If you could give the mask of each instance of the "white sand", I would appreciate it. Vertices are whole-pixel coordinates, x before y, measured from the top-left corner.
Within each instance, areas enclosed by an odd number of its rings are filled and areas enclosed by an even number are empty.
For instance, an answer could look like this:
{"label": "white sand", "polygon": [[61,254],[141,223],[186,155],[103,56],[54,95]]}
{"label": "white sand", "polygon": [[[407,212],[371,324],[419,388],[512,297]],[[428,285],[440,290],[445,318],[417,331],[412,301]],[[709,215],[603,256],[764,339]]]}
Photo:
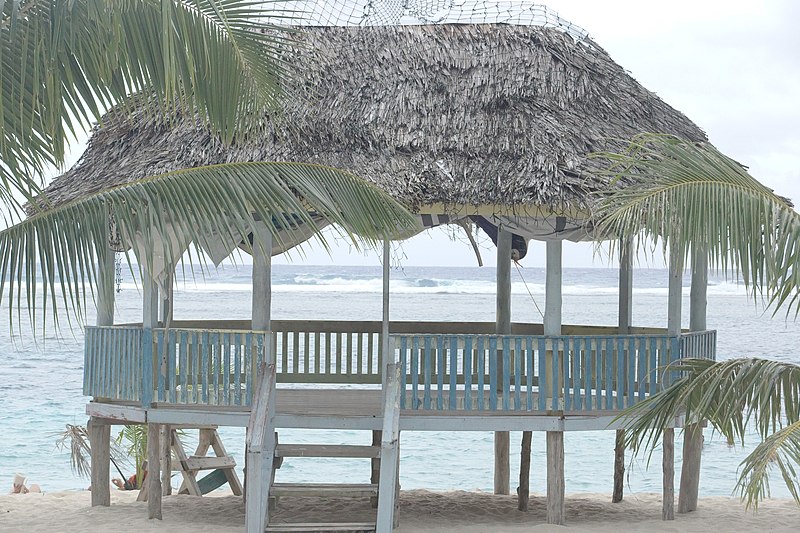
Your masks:
{"label": "white sand", "polygon": [[[574,531],[619,533],[640,531],[707,532],[795,532],[800,530],[800,509],[792,500],[770,500],[760,505],[757,515],[745,510],[737,500],[721,497],[701,498],[698,511],[677,517],[673,522],[662,522],[660,496],[652,494],[626,495],[625,502],[612,504],[608,495],[590,494],[570,494],[567,499],[567,527],[545,525],[545,499],[539,495],[532,496],[528,513],[517,511],[515,498],[476,492],[433,492],[416,490],[402,492],[400,508],[401,532],[494,532],[517,531],[553,532]],[[243,530],[244,510],[241,498],[223,495],[214,497],[171,496],[164,498],[163,521],[147,520],[146,503],[135,502],[136,492],[113,491],[111,508],[91,507],[89,492],[75,492],[0,496],[0,531],[51,532],[167,531],[171,533],[190,532],[230,532]],[[274,516],[275,521],[316,522],[327,519],[346,522],[367,521],[374,513],[367,500],[338,499],[318,500],[284,498]]]}

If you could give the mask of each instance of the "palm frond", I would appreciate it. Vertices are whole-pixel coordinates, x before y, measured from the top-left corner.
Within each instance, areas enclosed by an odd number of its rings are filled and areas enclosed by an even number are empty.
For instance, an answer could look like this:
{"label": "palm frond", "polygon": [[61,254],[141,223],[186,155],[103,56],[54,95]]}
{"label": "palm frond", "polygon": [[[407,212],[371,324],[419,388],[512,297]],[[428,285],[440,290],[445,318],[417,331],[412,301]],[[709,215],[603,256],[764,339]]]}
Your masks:
{"label": "palm frond", "polygon": [[745,459],[740,466],[740,476],[737,482],[737,488],[747,507],[757,508],[759,501],[770,496],[769,479],[769,472],[776,467],[795,501],[800,505],[800,481],[797,468],[800,463],[800,421],[795,421],[772,434],[762,441]]}
{"label": "palm frond", "polygon": [[56,447],[60,450],[69,449],[70,455],[70,463],[72,471],[79,476],[84,477],[89,477],[91,472],[90,463],[90,457],[91,453],[90,449],[88,433],[85,427],[70,424],[66,424],[65,431],[57,435]]}
{"label": "palm frond", "polygon": [[706,249],[710,267],[741,276],[756,297],[765,292],[775,310],[784,305],[797,316],[800,311],[800,215],[782,198],[750,176],[744,167],[705,143],[690,143],[669,135],[643,134],[635,137],[625,152],[594,154],[612,162],[608,172],[616,186],[610,193],[603,193],[600,199],[598,231],[607,236],[637,236],[637,248],[648,240],[661,241],[664,247],[684,258],[686,265],[692,247]]}
{"label": "palm frond", "polygon": [[97,277],[98,247],[105,247],[109,241],[109,220],[125,247],[135,245],[149,251],[137,260],[139,267],[153,273],[154,257],[179,258],[191,241],[201,249],[212,249],[218,239],[233,243],[247,243],[253,227],[261,221],[271,230],[280,244],[280,231],[304,226],[318,233],[316,221],[320,218],[339,226],[358,244],[356,236],[373,243],[383,238],[416,227],[416,219],[388,195],[367,182],[346,172],[311,164],[254,162],[221,165],[181,170],[110,189],[32,216],[0,233],[0,297],[15,304],[9,306],[10,324],[22,319],[23,309],[27,309],[30,320],[44,327],[50,314],[56,322],[59,301],[63,301],[70,312],[66,317],[76,316],[80,319]]}
{"label": "palm frond", "polygon": [[669,366],[667,370],[680,372],[682,376],[669,387],[626,409],[617,419],[622,421],[626,429],[625,438],[634,455],[645,452],[649,458],[660,441],[664,428],[670,426],[677,417],[685,415],[685,425],[698,423],[705,420],[731,443],[738,441],[744,445],[747,427],[754,427],[763,442],[743,461],[737,486],[748,505],[754,505],[769,494],[767,472],[773,460],[777,465],[785,482],[796,500],[798,496],[796,468],[800,459],[800,365],[755,358],[716,362],[704,359],[685,359]]}
{"label": "palm frond", "polygon": [[0,14],[0,62],[3,74],[0,84],[0,200],[16,210],[39,194],[45,167],[62,164],[68,140],[100,118],[110,105],[123,102],[130,94],[139,93],[136,105],[147,104],[153,117],[169,120],[177,112],[199,117],[227,142],[254,129],[263,119],[264,113],[276,110],[279,97],[279,81],[289,72],[281,57],[287,42],[279,28],[264,22],[266,15],[291,17],[290,13],[281,15],[270,2],[243,2],[239,0],[4,0]]}
{"label": "palm frond", "polygon": [[626,424],[626,444],[636,452],[643,449],[651,449],[659,440],[661,433],[676,417],[685,416],[685,424],[693,424],[706,420],[730,442],[744,442],[746,425],[752,421],[760,436],[766,438],[786,422],[800,419],[800,365],[757,358],[744,358],[717,362],[704,359],[683,359],[671,365],[667,369],[683,374],[672,385],[627,409],[617,418]]}

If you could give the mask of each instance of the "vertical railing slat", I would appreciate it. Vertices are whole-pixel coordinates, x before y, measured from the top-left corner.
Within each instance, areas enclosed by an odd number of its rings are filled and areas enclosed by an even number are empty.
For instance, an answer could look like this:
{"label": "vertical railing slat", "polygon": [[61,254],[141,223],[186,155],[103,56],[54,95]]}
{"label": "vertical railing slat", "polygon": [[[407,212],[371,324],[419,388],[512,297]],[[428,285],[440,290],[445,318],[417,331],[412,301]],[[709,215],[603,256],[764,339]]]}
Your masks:
{"label": "vertical railing slat", "polygon": [[418,388],[419,384],[419,342],[420,338],[418,336],[414,336],[412,340],[411,367],[411,408],[416,410],[419,406]]}
{"label": "vertical railing slat", "polygon": [[457,389],[458,367],[458,350],[457,337],[453,336],[450,338],[449,361],[449,409],[454,410],[457,408]]}
{"label": "vertical railing slat", "polygon": [[400,356],[401,378],[401,387],[400,408],[405,410],[406,404],[407,368],[407,337],[403,335],[400,339]]}
{"label": "vertical railing slat", "polygon": [[472,394],[472,373],[473,345],[472,336],[465,337],[464,352],[464,409],[469,411],[472,410],[472,405],[473,401]]}
{"label": "vertical railing slat", "polygon": [[511,366],[511,357],[510,340],[508,336],[502,336],[502,343],[503,372],[502,381],[502,408],[504,411],[508,411],[510,407],[509,401]]}
{"label": "vertical railing slat", "polygon": [[426,335],[424,338],[424,383],[423,406],[426,410],[431,408],[431,390],[432,372],[431,363],[432,365],[431,356],[431,337]]}
{"label": "vertical railing slat", "polygon": [[521,410],[521,398],[522,376],[522,363],[524,359],[522,352],[522,338],[518,336],[515,338],[514,351],[515,380],[514,387],[515,391],[514,396],[514,410]]}
{"label": "vertical railing slat", "polygon": [[497,337],[492,335],[489,339],[489,376],[490,398],[489,408],[493,411],[497,409]]}
{"label": "vertical railing slat", "polygon": [[485,375],[486,368],[484,338],[483,336],[477,336],[477,352],[478,356],[477,361],[477,376],[478,380],[477,395],[477,402],[478,410],[485,410]]}

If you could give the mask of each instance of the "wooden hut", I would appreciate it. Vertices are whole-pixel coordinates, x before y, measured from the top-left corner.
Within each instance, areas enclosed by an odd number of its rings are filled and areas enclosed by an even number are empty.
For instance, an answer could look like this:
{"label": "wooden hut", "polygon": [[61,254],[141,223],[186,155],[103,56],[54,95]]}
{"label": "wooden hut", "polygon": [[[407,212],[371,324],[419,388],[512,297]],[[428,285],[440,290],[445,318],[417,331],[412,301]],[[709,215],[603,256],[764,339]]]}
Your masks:
{"label": "wooden hut", "polygon": [[[163,269],[144,282],[143,323],[114,324],[112,291],[101,291],[98,324],[86,330],[84,393],[94,398],[87,407],[93,426],[93,503],[108,504],[108,424],[146,423],[152,426],[179,424],[248,425],[248,495],[248,530],[266,516],[272,458],[292,451],[272,439],[274,428],[349,428],[383,433],[381,475],[372,479],[379,487],[381,519],[390,521],[395,488],[397,432],[404,430],[496,431],[495,491],[509,493],[508,430],[547,431],[548,523],[564,523],[564,433],[576,430],[614,430],[617,413],[661,388],[671,377],[656,370],[679,357],[715,357],[715,332],[705,330],[705,268],[696,269],[692,285],[692,332],[680,329],[681,264],[671,261],[668,324],[663,330],[633,328],[631,322],[631,257],[624,245],[621,263],[618,328],[561,324],[561,241],[600,240],[592,225],[592,194],[609,185],[598,171],[605,163],[586,154],[622,146],[616,142],[642,132],[666,132],[693,141],[706,140],[702,130],[638,83],[590,38],[563,28],[501,24],[446,24],[350,27],[306,27],[291,36],[299,46],[286,48],[286,60],[298,69],[284,87],[288,98],[281,114],[265,118],[263,133],[254,141],[226,146],[189,119],[167,127],[144,116],[113,117],[95,130],[85,156],[46,190],[55,205],[99,190],[174,169],[233,161],[304,161],[346,169],[384,189],[419,215],[420,229],[468,219],[497,234],[497,320],[483,323],[393,323],[388,318],[388,276],[385,285],[383,322],[270,321],[269,257],[255,253],[252,321],[233,321],[217,316],[205,321],[169,322],[169,281],[175,258],[166,258]],[[513,255],[522,256],[530,238],[547,241],[546,309],[543,324],[513,323],[510,308],[510,263]],[[695,434],[684,449],[695,466],[684,468],[683,510],[695,506],[699,463]],[[665,431],[664,517],[672,518],[673,493],[672,468],[673,430]],[[255,394],[257,362],[274,363],[278,388],[267,396]],[[242,243],[222,241],[208,253],[220,260]],[[382,389],[330,390],[324,384],[383,385]],[[281,383],[319,383],[315,390],[281,389]],[[254,230],[254,240],[271,243],[271,235]],[[527,499],[524,479],[520,498]]]}

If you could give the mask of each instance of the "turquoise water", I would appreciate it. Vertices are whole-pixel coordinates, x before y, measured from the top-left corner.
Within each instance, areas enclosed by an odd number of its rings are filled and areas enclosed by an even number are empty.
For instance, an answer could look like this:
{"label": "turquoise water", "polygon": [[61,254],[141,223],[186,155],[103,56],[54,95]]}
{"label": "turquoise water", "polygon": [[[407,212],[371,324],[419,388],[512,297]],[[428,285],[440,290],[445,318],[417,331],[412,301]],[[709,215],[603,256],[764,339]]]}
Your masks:
{"label": "turquoise water", "polygon": [[[18,471],[48,491],[86,488],[88,481],[71,473],[68,454],[55,448],[55,435],[67,424],[85,424],[85,398],[82,394],[82,333],[65,331],[60,339],[52,333],[34,343],[29,329],[23,326],[13,339],[6,329],[0,337],[0,490],[10,487],[12,475]],[[381,313],[381,281],[379,268],[359,267],[274,266],[273,317],[280,319],[380,320]],[[396,320],[494,321],[494,270],[489,268],[405,268],[392,274],[391,317]],[[403,432],[401,443],[401,483],[403,488],[492,490],[493,440],[490,432]],[[763,356],[800,363],[800,324],[772,318],[755,307],[741,287],[713,277],[709,289],[708,326],[718,330],[718,357]],[[175,296],[175,319],[247,319],[250,315],[250,268],[227,268],[201,283],[181,282]],[[563,315],[564,323],[614,325],[617,321],[617,271],[608,269],[565,269]],[[565,436],[566,492],[610,492],[612,485],[614,432],[571,432]],[[707,429],[701,479],[701,495],[728,495],[735,487],[737,465],[757,441],[751,438],[746,448],[731,448]],[[363,460],[300,459],[286,460],[278,475],[278,481],[361,482],[369,480],[369,464]],[[633,314],[635,326],[664,326],[666,322],[667,276],[664,270],[636,270]],[[512,320],[541,322],[537,307],[544,309],[544,270],[531,268],[513,272]],[[655,452],[648,467],[646,457],[628,464],[628,493],[661,491],[660,454]],[[282,431],[281,442],[332,442],[369,444],[368,432]],[[131,282],[123,278],[117,301],[117,322],[141,320],[141,297]],[[543,492],[545,479],[544,434],[533,434],[532,491]],[[222,428],[221,433],[228,450],[243,464],[244,429]],[[512,433],[512,490],[518,477],[520,435]],[[773,496],[789,496],[779,479],[772,482]],[[684,282],[684,325],[688,323],[688,277]]]}

